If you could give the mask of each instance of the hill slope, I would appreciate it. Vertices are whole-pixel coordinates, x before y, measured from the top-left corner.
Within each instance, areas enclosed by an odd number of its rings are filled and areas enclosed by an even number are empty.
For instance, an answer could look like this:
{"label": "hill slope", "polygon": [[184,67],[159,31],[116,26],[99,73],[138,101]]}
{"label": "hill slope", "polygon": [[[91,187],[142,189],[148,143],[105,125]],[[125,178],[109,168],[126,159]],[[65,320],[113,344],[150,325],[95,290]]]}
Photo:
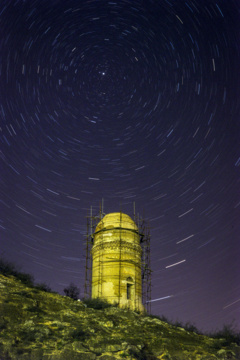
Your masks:
{"label": "hill slope", "polygon": [[223,342],[185,331],[184,329],[172,326],[160,320],[137,314],[131,311],[112,307],[101,310],[87,309],[83,303],[57,294],[49,293],[28,287],[13,277],[6,277],[0,274],[0,360],[12,359],[17,360],[105,360],[127,359],[150,360],[162,359],[183,360],[240,359],[240,348],[234,344],[227,348],[222,346]]}

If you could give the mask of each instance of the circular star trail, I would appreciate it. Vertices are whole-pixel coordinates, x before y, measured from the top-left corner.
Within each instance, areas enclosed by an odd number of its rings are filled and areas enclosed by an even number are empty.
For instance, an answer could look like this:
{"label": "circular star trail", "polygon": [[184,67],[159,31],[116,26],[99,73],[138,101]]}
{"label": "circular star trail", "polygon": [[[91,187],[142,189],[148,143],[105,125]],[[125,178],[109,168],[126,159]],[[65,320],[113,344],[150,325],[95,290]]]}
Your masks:
{"label": "circular star trail", "polygon": [[152,312],[185,322],[190,321],[203,330],[213,330],[235,319],[238,327],[240,300],[238,254],[239,214],[239,167],[240,163],[239,142],[239,17],[240,6],[236,0],[149,1],[125,0],[120,1],[86,0],[81,1],[9,0],[0,3],[0,46],[1,198],[1,250],[3,255],[34,275],[37,282],[47,282],[53,289],[62,293],[63,288],[72,281],[79,286],[83,295],[86,219],[90,205],[96,212],[103,197],[105,213],[122,210],[132,216],[134,201],[137,211],[149,221],[151,231],[152,299]]}

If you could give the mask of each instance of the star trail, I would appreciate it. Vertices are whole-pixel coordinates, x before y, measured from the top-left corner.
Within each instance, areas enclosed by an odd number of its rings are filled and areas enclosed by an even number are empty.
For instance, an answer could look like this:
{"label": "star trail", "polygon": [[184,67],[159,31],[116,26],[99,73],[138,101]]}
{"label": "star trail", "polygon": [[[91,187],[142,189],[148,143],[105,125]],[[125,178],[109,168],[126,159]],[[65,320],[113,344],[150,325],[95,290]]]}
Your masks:
{"label": "star trail", "polygon": [[232,321],[240,328],[239,244],[239,177],[240,155],[239,149],[240,81],[240,3],[236,0],[125,0],[113,1],[95,0],[69,1],[53,0],[9,0],[0,2],[0,63],[1,207],[0,230],[1,254],[21,267],[23,271],[33,274],[37,282],[44,282],[63,295],[63,288],[71,282],[77,284],[83,296],[86,220],[90,205],[96,212],[103,197],[105,213],[122,211],[132,216],[134,201],[137,211],[149,222],[151,229],[152,313],[166,316],[171,319],[194,323],[200,330],[215,330]]}

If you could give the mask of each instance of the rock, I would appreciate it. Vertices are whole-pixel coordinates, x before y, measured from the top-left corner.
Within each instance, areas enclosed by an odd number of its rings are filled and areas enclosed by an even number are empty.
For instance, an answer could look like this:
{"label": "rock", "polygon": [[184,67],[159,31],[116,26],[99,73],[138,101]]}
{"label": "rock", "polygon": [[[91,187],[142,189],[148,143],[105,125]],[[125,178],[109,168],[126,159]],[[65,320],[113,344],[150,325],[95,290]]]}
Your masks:
{"label": "rock", "polygon": [[31,353],[31,360],[42,360],[43,358],[43,351],[44,353],[43,349],[33,349]]}
{"label": "rock", "polygon": [[74,341],[71,345],[71,346],[74,351],[79,351],[77,352],[82,351],[87,351],[87,348],[83,346],[82,342],[80,341]]}
{"label": "rock", "polygon": [[217,352],[217,353],[219,357],[219,359],[234,359],[234,353],[231,351],[223,349],[222,349]]}
{"label": "rock", "polygon": [[90,352],[76,352],[72,350],[64,350],[60,352],[53,354],[49,357],[49,360],[96,360],[96,355]]}
{"label": "rock", "polygon": [[13,277],[9,278],[0,274],[0,281],[3,285],[0,292],[0,359],[23,360],[119,360],[123,359],[130,360],[154,360],[158,359],[167,360],[235,360],[240,359],[240,347],[234,343],[226,345],[227,339],[214,339],[175,327],[159,319],[144,315],[137,314],[132,311],[113,307],[102,309],[85,308],[84,304],[62,296],[30,288],[18,281]]}
{"label": "rock", "polygon": [[98,360],[117,360],[119,359],[114,356],[106,354],[101,355],[99,358],[98,356]]}
{"label": "rock", "polygon": [[138,353],[139,353],[141,349],[140,350],[137,346],[133,345],[128,345],[126,350],[131,353],[133,354]]}
{"label": "rock", "polygon": [[118,344],[112,344],[114,345],[110,344],[112,345],[106,345],[105,351],[108,352],[117,352],[122,350],[122,346]]}
{"label": "rock", "polygon": [[169,355],[171,354],[165,353],[160,356],[158,356],[158,359],[165,360],[172,360],[172,357]]}
{"label": "rock", "polygon": [[115,307],[110,307],[105,309],[104,308],[104,312],[109,315],[114,315],[118,314],[121,310],[119,308]]}
{"label": "rock", "polygon": [[126,350],[129,345],[127,342],[124,342],[121,344],[122,350]]}

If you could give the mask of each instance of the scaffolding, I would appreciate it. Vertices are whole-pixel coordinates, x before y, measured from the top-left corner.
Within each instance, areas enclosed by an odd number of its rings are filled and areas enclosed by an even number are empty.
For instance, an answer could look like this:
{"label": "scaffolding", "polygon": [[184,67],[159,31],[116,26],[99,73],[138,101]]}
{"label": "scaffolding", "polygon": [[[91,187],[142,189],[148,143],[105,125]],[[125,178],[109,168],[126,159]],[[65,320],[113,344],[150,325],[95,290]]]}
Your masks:
{"label": "scaffolding", "polygon": [[[137,287],[142,285],[142,302],[148,313],[151,313],[151,273],[152,273],[150,265],[150,230],[149,223],[147,226],[145,219],[135,214],[135,202],[133,205],[133,219],[138,228],[137,234],[139,235],[141,250],[142,248],[141,263],[141,283],[138,284],[135,280],[135,294],[137,291]],[[86,298],[91,298],[92,272],[92,254],[93,238],[95,230],[98,224],[103,218],[105,215],[103,211],[103,199],[100,204],[98,214],[93,214],[92,206],[87,216],[87,229],[85,237],[85,246],[86,254],[85,273],[84,296]],[[98,264],[99,268],[98,285],[98,297],[101,297],[102,293],[102,282],[101,280],[103,268],[103,249],[102,249]],[[121,271],[121,262],[126,260],[121,260],[121,231],[125,229],[121,229],[122,211],[120,211],[120,249],[119,260],[120,264],[119,271],[119,301],[120,303]],[[135,269],[138,264],[135,263]],[[101,241],[102,245],[103,247],[103,241]]]}
{"label": "scaffolding", "polygon": [[142,250],[142,260],[141,262],[142,264],[141,268],[142,272],[142,298],[143,304],[150,315],[151,312],[151,288],[152,286],[151,281],[151,277],[152,269],[151,271],[150,250],[150,227],[148,223],[146,226],[146,223],[144,219],[140,219],[139,221],[140,237],[140,243]]}
{"label": "scaffolding", "polygon": [[[100,202],[99,209],[99,213],[94,215],[93,214],[92,205],[89,212],[89,213],[86,218],[87,220],[87,226],[85,238],[85,251],[86,255],[85,268],[85,274],[84,293],[84,297],[87,298],[91,298],[91,294],[92,272],[92,256],[93,236],[94,232],[98,223],[101,221],[105,214],[103,212],[103,199],[101,204]],[[100,297],[101,295],[100,290],[98,296]],[[100,265],[100,260],[99,262],[99,267]],[[101,271],[98,272],[101,273]]]}

